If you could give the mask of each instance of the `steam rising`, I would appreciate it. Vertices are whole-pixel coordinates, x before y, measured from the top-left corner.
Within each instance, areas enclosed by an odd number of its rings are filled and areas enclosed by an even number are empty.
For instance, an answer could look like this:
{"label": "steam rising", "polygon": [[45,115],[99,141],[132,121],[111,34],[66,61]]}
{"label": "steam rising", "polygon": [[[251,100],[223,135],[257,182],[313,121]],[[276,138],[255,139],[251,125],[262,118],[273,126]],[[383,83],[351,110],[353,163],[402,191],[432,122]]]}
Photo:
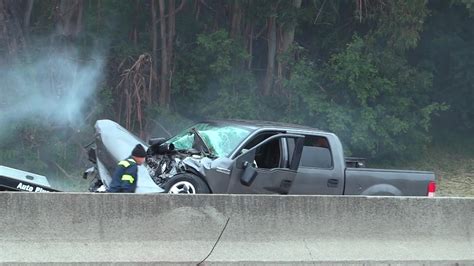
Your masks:
{"label": "steam rising", "polygon": [[40,119],[62,124],[80,124],[83,120],[83,112],[88,101],[94,93],[102,77],[101,73],[104,62],[102,57],[94,54],[84,59],[84,55],[80,57],[77,51],[73,49],[57,49],[36,57],[31,57],[23,62],[0,66],[0,128],[4,128],[9,123],[13,121],[21,121],[27,119]]}

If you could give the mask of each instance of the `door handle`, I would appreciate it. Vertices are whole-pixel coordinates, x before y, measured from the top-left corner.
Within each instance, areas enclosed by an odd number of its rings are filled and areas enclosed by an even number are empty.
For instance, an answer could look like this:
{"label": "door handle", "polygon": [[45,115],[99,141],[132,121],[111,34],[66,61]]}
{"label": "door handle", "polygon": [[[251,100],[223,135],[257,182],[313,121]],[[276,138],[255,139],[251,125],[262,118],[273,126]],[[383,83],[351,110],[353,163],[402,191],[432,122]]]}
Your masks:
{"label": "door handle", "polygon": [[327,183],[327,186],[330,187],[336,187],[338,186],[339,180],[337,179],[329,179]]}

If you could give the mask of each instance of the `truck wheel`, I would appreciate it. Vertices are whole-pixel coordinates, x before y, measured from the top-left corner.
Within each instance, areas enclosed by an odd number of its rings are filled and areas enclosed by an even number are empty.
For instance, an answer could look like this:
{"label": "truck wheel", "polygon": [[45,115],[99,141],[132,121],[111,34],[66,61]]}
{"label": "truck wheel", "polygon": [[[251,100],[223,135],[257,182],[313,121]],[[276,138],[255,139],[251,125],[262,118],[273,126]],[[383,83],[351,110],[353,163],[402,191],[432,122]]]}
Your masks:
{"label": "truck wheel", "polygon": [[167,193],[172,194],[206,194],[211,192],[207,184],[199,177],[193,174],[189,173],[185,173],[183,174],[178,174],[173,177],[163,185],[163,187]]}

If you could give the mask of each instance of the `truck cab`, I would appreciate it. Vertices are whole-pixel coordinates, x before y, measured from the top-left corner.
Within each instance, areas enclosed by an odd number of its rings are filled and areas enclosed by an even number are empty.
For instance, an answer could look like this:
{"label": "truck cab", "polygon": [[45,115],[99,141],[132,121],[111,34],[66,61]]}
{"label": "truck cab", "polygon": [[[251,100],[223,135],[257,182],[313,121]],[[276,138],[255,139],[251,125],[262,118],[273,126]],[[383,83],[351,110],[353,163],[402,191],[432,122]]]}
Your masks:
{"label": "truck cab", "polygon": [[[233,180],[240,175],[247,181],[241,181],[234,180],[229,188],[229,193],[269,193],[290,194],[313,194],[342,195],[344,191],[344,180],[345,162],[342,150],[342,146],[337,136],[332,133],[316,130],[284,128],[262,129],[254,133],[235,153],[235,163],[232,175]],[[251,184],[255,180],[256,184]]]}
{"label": "truck cab", "polygon": [[[379,169],[362,168],[365,164],[359,160],[352,160],[350,164],[356,167],[347,167],[346,160],[341,142],[335,134],[316,129],[282,126],[278,128],[262,128],[253,134],[235,153],[235,162],[228,193],[268,193],[291,194],[354,195],[424,196],[433,196],[436,189],[434,173],[425,171]],[[237,180],[237,176],[241,176],[240,185]]]}

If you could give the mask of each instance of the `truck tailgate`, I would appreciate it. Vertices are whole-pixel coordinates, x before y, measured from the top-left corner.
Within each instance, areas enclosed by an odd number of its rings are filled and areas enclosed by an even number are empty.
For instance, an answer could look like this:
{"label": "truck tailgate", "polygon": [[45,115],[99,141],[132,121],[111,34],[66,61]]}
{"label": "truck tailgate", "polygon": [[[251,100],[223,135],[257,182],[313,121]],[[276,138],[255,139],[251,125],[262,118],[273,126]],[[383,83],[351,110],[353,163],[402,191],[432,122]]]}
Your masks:
{"label": "truck tailgate", "polygon": [[431,181],[435,181],[435,176],[434,172],[422,171],[395,170],[360,168],[346,168],[345,173],[346,179],[344,193],[346,195],[384,195],[407,196],[427,196],[428,192],[428,186]]}

